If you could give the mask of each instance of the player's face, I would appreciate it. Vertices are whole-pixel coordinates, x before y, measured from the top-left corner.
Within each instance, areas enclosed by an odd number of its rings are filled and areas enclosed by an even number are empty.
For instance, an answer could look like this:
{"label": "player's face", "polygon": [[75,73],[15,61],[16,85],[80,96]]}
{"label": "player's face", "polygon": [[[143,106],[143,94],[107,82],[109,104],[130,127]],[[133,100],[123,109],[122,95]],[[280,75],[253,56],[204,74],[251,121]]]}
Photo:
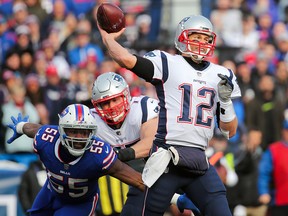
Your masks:
{"label": "player's face", "polygon": [[113,108],[122,103],[123,103],[123,96],[119,96],[114,98],[113,98],[109,100],[101,102],[100,105],[102,108],[104,110]]}
{"label": "player's face", "polygon": [[85,147],[86,143],[86,142],[81,141],[77,142],[77,139],[81,139],[85,138],[85,139],[89,138],[91,131],[90,129],[81,129],[67,128],[66,127],[65,132],[68,137],[74,138],[73,143],[73,147],[76,149],[83,149]]}
{"label": "player's face", "polygon": [[190,44],[189,47],[190,50],[195,53],[204,54],[208,53],[208,51],[209,51],[207,47],[200,46],[200,44],[205,45],[210,44],[211,40],[211,37],[205,34],[199,33],[192,33],[188,36]]}

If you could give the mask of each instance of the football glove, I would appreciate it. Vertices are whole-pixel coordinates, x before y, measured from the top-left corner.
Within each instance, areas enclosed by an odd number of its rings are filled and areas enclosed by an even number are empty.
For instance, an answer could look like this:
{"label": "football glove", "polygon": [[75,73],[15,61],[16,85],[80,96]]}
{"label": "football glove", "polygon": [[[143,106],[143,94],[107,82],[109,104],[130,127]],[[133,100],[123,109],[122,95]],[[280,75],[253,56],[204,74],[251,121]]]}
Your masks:
{"label": "football glove", "polygon": [[218,84],[218,94],[220,101],[221,101],[225,103],[230,101],[231,99],[231,95],[234,88],[234,86],[232,82],[232,79],[226,75],[220,74],[218,74],[218,77],[221,78],[221,79]]}
{"label": "football glove", "polygon": [[11,115],[11,119],[13,123],[14,124],[8,124],[7,126],[13,130],[13,134],[12,137],[10,137],[7,141],[8,144],[10,144],[15,140],[21,136],[22,136],[23,133],[19,133],[19,129],[17,132],[17,126],[20,122],[22,124],[29,121],[29,116],[27,116],[23,117],[21,113],[19,113],[17,119],[12,116]]}
{"label": "football glove", "polygon": [[194,204],[186,195],[187,194],[183,194],[179,196],[177,200],[177,206],[180,212],[183,213],[184,211],[184,209],[190,209],[193,213],[195,216],[199,216],[201,215],[200,211]]}

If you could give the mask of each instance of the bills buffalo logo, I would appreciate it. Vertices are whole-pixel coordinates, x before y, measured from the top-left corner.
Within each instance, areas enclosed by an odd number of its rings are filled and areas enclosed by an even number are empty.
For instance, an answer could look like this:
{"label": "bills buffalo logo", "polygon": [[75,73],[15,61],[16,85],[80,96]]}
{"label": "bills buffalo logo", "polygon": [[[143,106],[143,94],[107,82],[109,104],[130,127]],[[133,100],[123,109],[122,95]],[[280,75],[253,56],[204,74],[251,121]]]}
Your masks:
{"label": "bills buffalo logo", "polygon": [[69,107],[66,108],[60,113],[60,117],[64,117],[69,111]]}

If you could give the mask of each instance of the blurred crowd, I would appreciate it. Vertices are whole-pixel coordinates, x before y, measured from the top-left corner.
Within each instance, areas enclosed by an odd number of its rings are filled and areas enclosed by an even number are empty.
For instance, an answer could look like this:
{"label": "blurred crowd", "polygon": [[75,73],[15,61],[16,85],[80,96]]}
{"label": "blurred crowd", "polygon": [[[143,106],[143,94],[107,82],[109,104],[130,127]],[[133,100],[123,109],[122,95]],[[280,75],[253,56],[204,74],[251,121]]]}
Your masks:
{"label": "blurred crowd", "polygon": [[[5,127],[10,121],[10,116],[16,116],[20,112],[29,116],[30,122],[45,124],[58,124],[58,114],[63,108],[72,103],[82,103],[90,107],[91,86],[97,75],[110,71],[117,72],[125,78],[130,86],[132,97],[142,94],[155,97],[154,87],[127,70],[122,68],[109,58],[100,38],[95,19],[96,8],[99,4],[107,1],[99,0],[82,1],[72,0],[5,0],[0,5],[0,108],[0,151],[1,155],[11,155],[9,159],[22,162],[19,155],[32,154],[32,140],[23,136],[10,146],[5,142],[13,133]],[[201,7],[201,13],[212,21],[217,36],[216,51],[210,61],[219,63],[235,71],[242,94],[242,98],[235,100],[234,104],[239,123],[238,134],[228,141],[224,142],[221,136],[216,135],[211,144],[215,151],[221,151],[231,159],[227,160],[238,176],[237,184],[227,185],[229,199],[232,210],[240,204],[246,207],[246,211],[258,216],[265,215],[267,203],[259,201],[257,182],[258,176],[258,165],[262,155],[273,142],[283,139],[282,130],[287,128],[283,127],[283,121],[288,119],[288,112],[285,117],[285,111],[288,107],[288,0],[204,0],[198,2]],[[164,0],[139,0],[135,1],[109,0],[124,9],[126,20],[126,30],[123,38],[119,39],[121,43],[138,54],[143,54],[152,49],[161,49],[175,54],[173,41],[174,29],[161,29],[161,9]],[[288,172],[284,174],[288,182]]]}

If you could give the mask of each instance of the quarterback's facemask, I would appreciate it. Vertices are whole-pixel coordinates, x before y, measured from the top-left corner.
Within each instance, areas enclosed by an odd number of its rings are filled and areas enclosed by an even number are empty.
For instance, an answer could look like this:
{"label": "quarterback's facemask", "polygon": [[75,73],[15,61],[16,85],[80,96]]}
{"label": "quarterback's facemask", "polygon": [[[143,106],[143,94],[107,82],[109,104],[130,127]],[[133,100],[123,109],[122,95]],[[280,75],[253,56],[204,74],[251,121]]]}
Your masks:
{"label": "quarterback's facemask", "polygon": [[[213,27],[210,21],[206,18],[200,15],[191,15],[191,16],[183,18],[177,27],[176,31],[175,40],[174,39],[175,46],[181,53],[189,55],[193,59],[197,61],[201,61],[206,57],[212,56],[215,48],[216,35],[213,31]],[[204,43],[197,40],[190,40],[189,36],[194,33],[202,34],[209,36],[209,40]]]}

